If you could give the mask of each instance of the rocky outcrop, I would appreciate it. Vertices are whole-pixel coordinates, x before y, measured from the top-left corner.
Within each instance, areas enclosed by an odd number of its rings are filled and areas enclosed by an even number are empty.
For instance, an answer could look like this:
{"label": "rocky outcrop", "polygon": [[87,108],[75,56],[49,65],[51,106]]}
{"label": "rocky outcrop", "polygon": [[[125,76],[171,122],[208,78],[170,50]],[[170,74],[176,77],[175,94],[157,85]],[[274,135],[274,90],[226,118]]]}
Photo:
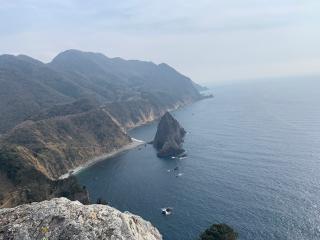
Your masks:
{"label": "rocky outcrop", "polygon": [[[162,115],[165,103],[138,99],[127,102],[116,102],[100,106],[97,102],[87,99],[83,99],[72,103],[55,106],[45,110],[14,128],[0,139],[0,176],[3,180],[0,184],[0,193],[0,207],[11,207],[21,204],[63,196],[78,200],[88,203],[88,198],[82,188],[76,184],[76,180],[66,179],[58,182],[57,177],[64,176],[73,169],[85,165],[91,160],[118,150],[131,143],[131,138],[126,134],[125,130],[153,120]],[[166,107],[175,107],[173,104]]]}
{"label": "rocky outcrop", "polygon": [[12,207],[20,204],[46,200],[56,197],[66,197],[73,200],[78,200],[84,203],[89,203],[89,197],[86,188],[80,186],[75,178],[71,177],[61,180],[52,180],[40,171],[39,171],[34,163],[28,161],[22,153],[15,146],[0,146],[0,153],[0,208],[5,207]]}
{"label": "rocky outcrop", "polygon": [[73,169],[85,163],[89,160],[107,153],[114,151],[131,142],[131,138],[112,120],[108,113],[102,109],[95,109],[83,113],[51,118],[34,122],[26,122],[18,126],[2,139],[2,145],[7,145],[12,146],[16,149],[16,153],[20,155],[22,159],[31,164],[39,171],[51,179],[55,179]]}
{"label": "rocky outcrop", "polygon": [[[34,201],[40,201],[56,197],[64,196],[74,200],[79,200],[85,203],[89,202],[87,191],[78,184],[75,178],[70,178],[62,180],[56,180],[62,175],[66,174],[72,169],[85,164],[92,159],[115,151],[132,142],[131,138],[125,133],[117,123],[113,121],[108,112],[100,108],[91,109],[90,104],[81,105],[77,104],[67,104],[64,108],[60,106],[35,117],[36,121],[31,120],[23,123],[14,128],[0,139],[0,181],[0,207],[12,207],[24,203],[28,203]],[[73,106],[79,106],[75,110]],[[49,118],[41,119],[48,116]]]}
{"label": "rocky outcrop", "polygon": [[77,201],[75,202],[70,201],[65,198],[57,198],[49,201],[46,201],[24,205],[9,209],[0,209],[0,239],[25,240],[49,239],[52,240],[65,239],[76,240],[80,239],[93,240],[99,239],[136,240],[161,240],[162,236],[156,228],[151,225],[151,223],[144,220],[140,217],[127,212],[123,213],[111,207],[103,205],[83,205]]}
{"label": "rocky outcrop", "polygon": [[162,117],[159,122],[157,130],[156,135],[153,142],[153,146],[157,149],[158,153],[158,157],[166,157],[175,156],[180,154],[184,152],[184,150],[182,147],[183,139],[186,133],[186,132],[180,125],[176,119],[174,119],[172,115],[168,112],[166,112]]}
{"label": "rocky outcrop", "polygon": [[147,94],[142,97],[137,99],[123,102],[115,102],[103,105],[103,108],[110,113],[110,115],[114,120],[116,122],[126,130],[132,128],[146,124],[160,118],[169,110],[173,110],[183,106],[191,102],[186,101],[163,101],[169,97],[164,94],[160,97],[156,98]]}
{"label": "rocky outcrop", "polygon": [[[0,55],[0,135],[0,206],[14,206],[18,204],[44,200],[54,197],[66,196],[72,199],[86,199],[85,195],[80,186],[72,180],[57,181],[58,177],[66,174],[71,170],[86,164],[91,160],[113,152],[131,143],[131,138],[126,134],[126,130],[154,120],[162,116],[165,112],[193,102],[202,98],[192,81],[166,64],[155,64],[150,62],[136,61],[129,61],[118,58],[109,58],[101,54],[71,50],[59,54],[51,63],[46,64],[26,56]],[[175,141],[165,146],[166,152],[179,150],[179,141]]]}

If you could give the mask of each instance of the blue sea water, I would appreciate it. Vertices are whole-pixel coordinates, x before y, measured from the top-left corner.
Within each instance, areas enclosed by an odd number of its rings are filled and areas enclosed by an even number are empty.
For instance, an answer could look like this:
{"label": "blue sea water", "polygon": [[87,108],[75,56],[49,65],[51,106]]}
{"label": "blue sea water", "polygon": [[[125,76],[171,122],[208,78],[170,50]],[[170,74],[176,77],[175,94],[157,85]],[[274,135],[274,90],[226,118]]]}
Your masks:
{"label": "blue sea water", "polygon": [[[320,85],[316,78],[307,78],[252,82],[222,86],[211,89],[216,97],[200,101],[174,112],[174,116],[188,132],[184,144],[189,156],[185,159],[157,159],[155,150],[150,146],[134,149],[98,163],[77,175],[80,182],[88,187],[92,200],[102,197],[108,201],[111,206],[137,214],[150,221],[160,230],[166,240],[183,240],[196,239],[202,231],[213,223],[227,223],[237,231],[241,240],[287,240],[307,240],[320,239]],[[131,136],[147,141],[151,140],[155,134],[157,122],[130,131]],[[168,206],[173,207],[173,214],[169,216],[162,216],[160,209]],[[167,172],[178,166],[180,170]],[[183,174],[176,178],[178,172]]]}

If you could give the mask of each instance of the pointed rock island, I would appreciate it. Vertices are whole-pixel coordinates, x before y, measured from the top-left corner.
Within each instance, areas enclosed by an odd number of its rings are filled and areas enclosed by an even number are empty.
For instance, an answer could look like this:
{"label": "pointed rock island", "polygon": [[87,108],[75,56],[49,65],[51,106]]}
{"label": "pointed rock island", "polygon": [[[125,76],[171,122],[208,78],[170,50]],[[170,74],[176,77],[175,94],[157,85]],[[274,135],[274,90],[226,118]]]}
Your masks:
{"label": "pointed rock island", "polygon": [[181,154],[186,151],[182,147],[183,139],[186,133],[186,131],[182,128],[177,120],[167,111],[161,118],[157,130],[156,135],[153,142],[153,146],[157,149],[158,153],[157,154],[158,157],[167,157],[176,156]]}

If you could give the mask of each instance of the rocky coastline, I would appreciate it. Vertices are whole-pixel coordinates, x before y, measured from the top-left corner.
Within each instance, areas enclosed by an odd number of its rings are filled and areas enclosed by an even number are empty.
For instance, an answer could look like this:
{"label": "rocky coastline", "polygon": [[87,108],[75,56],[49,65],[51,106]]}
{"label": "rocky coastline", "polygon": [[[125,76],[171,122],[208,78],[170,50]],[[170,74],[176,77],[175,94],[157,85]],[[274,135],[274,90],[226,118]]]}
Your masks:
{"label": "rocky coastline", "polygon": [[89,197],[85,188],[79,184],[72,175],[98,161],[133,147],[138,143],[127,134],[127,130],[153,121],[161,117],[167,111],[173,110],[202,99],[202,96],[196,88],[193,81],[166,64],[156,64],[149,62],[109,58],[101,54],[74,50],[68,50],[57,55],[50,63],[46,64],[26,56],[0,55],[0,67],[1,73],[0,89],[9,89],[0,96],[0,200],[0,207],[12,207],[20,204],[46,200],[56,197],[66,197],[88,203]]}
{"label": "rocky coastline", "polygon": [[137,139],[131,138],[131,142],[117,149],[105,154],[103,154],[92,159],[87,160],[84,164],[80,165],[73,169],[71,169],[66,173],[58,177],[58,179],[65,179],[80,172],[93,165],[99,162],[115,156],[123,152],[136,148],[141,145],[145,144],[145,142]]}

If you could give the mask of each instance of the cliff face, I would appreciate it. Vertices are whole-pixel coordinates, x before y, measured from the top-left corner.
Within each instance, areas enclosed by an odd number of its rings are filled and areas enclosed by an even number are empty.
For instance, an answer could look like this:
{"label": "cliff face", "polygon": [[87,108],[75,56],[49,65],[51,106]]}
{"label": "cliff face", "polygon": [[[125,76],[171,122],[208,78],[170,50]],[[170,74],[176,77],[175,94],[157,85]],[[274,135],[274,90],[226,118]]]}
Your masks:
{"label": "cliff face", "polygon": [[11,209],[0,209],[0,239],[15,239],[19,240],[40,239],[46,238],[51,240],[66,239],[74,240],[79,239],[86,239],[90,240],[101,239],[144,240],[161,240],[162,236],[155,227],[140,217],[129,213],[123,213],[111,207],[102,205],[83,205],[78,202],[73,202],[63,198],[59,198],[38,203],[34,203],[26,205],[22,205]]}
{"label": "cliff face", "polygon": [[126,102],[118,102],[106,104],[100,108],[97,102],[84,99],[69,104],[59,105],[42,111],[38,114],[14,128],[0,139],[0,148],[1,152],[0,159],[0,175],[3,179],[0,186],[3,190],[0,196],[0,205],[9,207],[33,201],[39,201],[54,197],[67,196],[73,199],[88,201],[86,194],[73,180],[57,181],[58,177],[65,174],[70,170],[88,162],[89,160],[111,152],[129,144],[131,140],[124,130],[153,120],[163,114],[163,109],[176,107],[160,101],[156,102],[138,99]]}
{"label": "cliff face", "polygon": [[122,131],[122,130],[110,117],[108,113],[101,109],[95,109],[87,112],[42,120],[34,122],[26,122],[13,129],[8,135],[3,138],[2,143],[10,146],[14,146],[17,152],[25,161],[34,166],[39,171],[51,179],[57,178],[61,175],[93,158],[113,151],[131,142],[130,137]]}
{"label": "cliff face", "polygon": [[166,157],[175,156],[180,154],[184,152],[184,149],[182,148],[183,138],[186,134],[185,130],[181,127],[177,120],[173,118],[171,114],[168,111],[160,120],[157,130],[156,135],[153,142],[154,147],[158,150],[158,156],[161,157]]}
{"label": "cliff face", "polygon": [[[0,139],[0,179],[3,179],[0,183],[0,207],[11,207],[23,203],[48,199],[63,196],[85,202],[89,201],[86,190],[79,186],[75,178],[70,178],[63,180],[55,180],[60,176],[67,173],[70,170],[88,162],[89,160],[107,153],[114,151],[131,142],[131,138],[124,132],[118,124],[113,121],[108,112],[100,108],[96,108],[88,111],[87,104],[83,106],[78,103],[56,107],[36,116],[37,121],[27,121],[17,126]],[[72,108],[75,104],[79,108]]]}
{"label": "cliff face", "polygon": [[87,199],[86,192],[77,185],[74,180],[56,181],[58,177],[96,157],[118,149],[132,141],[125,131],[130,128],[144,124],[160,117],[167,111],[201,99],[201,96],[190,79],[179,73],[168,65],[139,61],[129,61],[119,58],[109,58],[101,54],[70,50],[59,54],[51,63],[46,64],[26,56],[0,55],[0,135],[0,206],[14,206],[25,202],[36,201],[59,196],[67,196],[73,199]]}
{"label": "cliff face", "polygon": [[88,203],[89,199],[87,191],[79,185],[74,177],[62,180],[54,180],[50,179],[36,168],[36,166],[25,159],[23,154],[14,146],[1,146],[0,151],[0,207],[12,207],[21,204],[37,201],[41,201],[55,197],[68,197],[69,199],[82,201],[84,203]]}
{"label": "cliff face", "polygon": [[169,110],[173,110],[185,105],[190,102],[178,101],[171,103],[165,103],[161,101],[158,101],[154,99],[136,99],[131,101],[121,102],[114,102],[109,104],[105,104],[103,107],[117,123],[125,129],[130,129],[153,121],[159,118],[165,114]]}

